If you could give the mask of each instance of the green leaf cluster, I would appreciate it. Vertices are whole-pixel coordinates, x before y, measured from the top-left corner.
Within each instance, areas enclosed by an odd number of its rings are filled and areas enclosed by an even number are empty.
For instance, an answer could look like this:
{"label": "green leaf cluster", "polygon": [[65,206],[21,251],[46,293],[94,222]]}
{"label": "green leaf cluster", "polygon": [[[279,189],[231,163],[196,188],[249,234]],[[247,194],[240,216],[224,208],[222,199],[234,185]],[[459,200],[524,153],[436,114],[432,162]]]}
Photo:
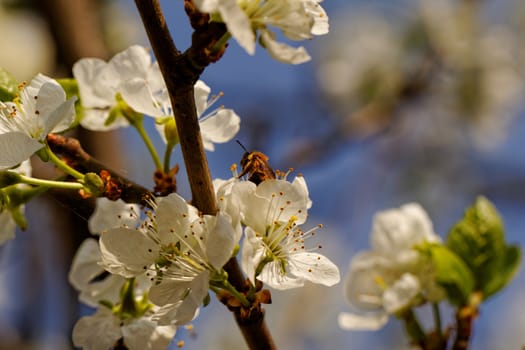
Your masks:
{"label": "green leaf cluster", "polygon": [[505,241],[504,226],[501,218],[494,205],[487,198],[479,196],[473,206],[466,209],[464,217],[451,228],[445,245],[463,261],[471,272],[474,279],[474,292],[481,292],[484,300],[495,294],[508,284],[517,271],[521,258],[521,252],[518,246],[508,245]]}
{"label": "green leaf cluster", "polygon": [[458,255],[457,255],[446,246],[434,243],[427,243],[417,248],[419,251],[431,259],[434,270],[434,280],[445,290],[448,299],[450,303],[457,306],[465,304],[474,290],[475,283],[473,274],[469,268]]}

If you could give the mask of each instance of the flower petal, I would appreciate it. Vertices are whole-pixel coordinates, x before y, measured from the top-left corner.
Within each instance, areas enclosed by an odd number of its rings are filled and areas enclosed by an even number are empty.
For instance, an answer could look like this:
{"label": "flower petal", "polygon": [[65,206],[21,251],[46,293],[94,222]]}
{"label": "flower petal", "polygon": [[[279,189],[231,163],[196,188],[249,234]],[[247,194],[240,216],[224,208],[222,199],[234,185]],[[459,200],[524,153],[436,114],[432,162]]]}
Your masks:
{"label": "flower petal", "polygon": [[44,146],[36,140],[21,132],[7,132],[9,133],[0,134],[0,170],[4,170],[12,167],[26,160],[37,151]]}
{"label": "flower petal", "polygon": [[253,282],[255,282],[255,272],[257,267],[264,257],[266,249],[261,238],[257,236],[254,230],[249,227],[246,227],[245,232],[245,237],[242,243],[243,244],[242,248],[241,265],[243,270],[248,277]]}
{"label": "flower petal", "polygon": [[106,61],[96,58],[82,58],[74,64],[72,69],[74,77],[77,81],[82,106],[86,108],[101,108],[110,107],[115,102],[115,88],[114,84],[104,84],[106,79],[101,79],[103,76],[103,71],[107,65]]}
{"label": "flower petal", "polygon": [[213,143],[223,143],[231,140],[238,132],[240,128],[240,118],[232,109],[219,109],[217,112],[199,123],[200,125],[204,145],[206,150],[213,151]]}
{"label": "flower petal", "polygon": [[383,307],[387,313],[392,314],[402,310],[405,308],[410,307],[418,293],[420,292],[421,288],[419,281],[414,275],[405,272],[392,286],[386,289],[383,295]]}
{"label": "flower petal", "polygon": [[120,199],[113,201],[103,197],[96,199],[96,205],[95,210],[88,221],[88,225],[89,231],[93,234],[99,234],[110,229],[121,227],[127,227],[132,228],[136,226],[140,223],[139,213],[140,209],[139,205],[135,204],[129,204]]}
{"label": "flower petal", "polygon": [[300,277],[295,276],[288,273],[283,273],[282,268],[280,261],[273,261],[266,264],[257,278],[259,280],[271,287],[278,290],[284,290],[301,287],[304,285],[304,279]]}
{"label": "flower petal", "polygon": [[75,255],[68,275],[69,282],[75,289],[81,291],[87,287],[90,281],[105,271],[97,264],[101,259],[100,249],[98,243],[95,239],[89,238],[82,242]]}
{"label": "flower petal", "polygon": [[124,344],[129,350],[162,350],[166,349],[174,336],[176,332],[176,326],[158,326],[155,322],[143,317],[121,327]]}
{"label": "flower petal", "polygon": [[152,63],[151,57],[148,51],[145,47],[138,45],[133,45],[117,54],[108,63],[112,71],[123,81],[133,78],[138,77],[146,78],[148,70]]}
{"label": "flower petal", "polygon": [[255,36],[251,28],[250,22],[246,14],[239,6],[236,0],[222,0],[218,2],[217,7],[225,23],[228,30],[236,40],[240,46],[244,48],[248,54],[253,55],[255,51]]}
{"label": "flower petal", "polygon": [[348,274],[345,278],[344,287],[344,295],[347,302],[351,305],[359,309],[368,310],[382,310],[382,297],[385,286],[389,285],[395,278],[390,261],[377,253],[373,252],[360,252],[352,260]]}
{"label": "flower petal", "polygon": [[74,96],[63,103],[55,110],[51,114],[47,119],[44,119],[45,124],[45,128],[44,133],[42,136],[42,140],[46,137],[49,132],[58,133],[64,131],[69,128],[75,119],[75,112],[74,105],[77,98]]}
{"label": "flower petal", "polygon": [[121,117],[117,117],[110,125],[106,125],[106,121],[109,116],[108,110],[92,109],[84,109],[82,118],[80,121],[80,125],[86,129],[94,131],[108,131],[123,127],[129,126],[129,122],[125,118]]}
{"label": "flower petal", "polygon": [[236,243],[235,239],[235,233],[228,215],[224,213],[220,212],[215,216],[210,216],[206,215],[203,219],[205,220],[209,233],[205,243],[206,247],[206,254],[209,262],[216,270],[220,271],[232,255],[233,249]]}
{"label": "flower petal", "polygon": [[211,92],[211,88],[203,81],[202,80],[198,80],[194,86],[195,106],[196,104],[197,115],[200,117],[204,112],[208,106],[208,98]]}
{"label": "flower petal", "polygon": [[156,212],[156,219],[159,237],[163,245],[176,242],[184,236],[188,232],[190,223],[196,220],[198,217],[196,208],[188,204],[182,197],[175,193],[174,193],[158,200]]}
{"label": "flower petal", "polygon": [[150,87],[145,79],[136,77],[138,78],[132,78],[125,81],[120,85],[119,90],[123,98],[129,106],[138,112],[154,117],[163,116],[164,112],[162,108],[162,104],[157,101],[154,97]]}
{"label": "flower petal", "polygon": [[371,236],[371,245],[374,250],[386,255],[393,257],[401,251],[412,249],[415,245],[424,242],[422,241],[436,242],[440,241],[439,237],[434,233],[432,223],[423,208],[418,203],[409,203],[398,208],[382,211],[376,214],[374,218]]}
{"label": "flower petal", "polygon": [[[156,321],[161,325],[175,324],[180,325],[187,323],[194,319],[198,313],[198,309],[208,292],[209,284],[209,272],[205,270],[188,283],[175,281],[163,281],[161,284],[153,286],[150,291],[150,300],[157,305],[165,305],[153,314],[152,319]],[[170,289],[176,291],[176,295],[169,292]],[[162,304],[166,301],[170,301],[170,303]],[[157,304],[160,300],[161,304]]]}
{"label": "flower petal", "polygon": [[288,45],[284,43],[277,42],[274,37],[274,34],[267,30],[261,30],[261,35],[260,40],[263,45],[267,50],[271,57],[279,61],[284,63],[295,64],[299,64],[307,62],[311,60],[311,58],[304,47],[293,47]]}
{"label": "flower petal", "polygon": [[159,246],[141,231],[124,228],[117,228],[108,231],[102,235],[99,242],[102,255],[102,264],[107,271],[129,278],[139,275],[145,272],[148,267],[153,264],[159,253]]}
{"label": "flower petal", "polygon": [[93,316],[88,316],[80,318],[77,322],[74,327],[72,336],[74,345],[82,348],[85,350],[96,350],[113,348],[117,340],[121,338],[120,324],[120,320],[111,313],[111,311],[101,306]]}
{"label": "flower petal", "polygon": [[291,274],[309,281],[313,283],[321,284],[327,286],[331,286],[340,282],[340,275],[338,267],[334,263],[324,256],[316,253],[304,252],[289,255],[289,270]]}
{"label": "flower petal", "polygon": [[373,331],[381,329],[388,321],[388,314],[384,313],[378,313],[362,315],[347,313],[340,313],[338,317],[338,322],[340,327],[344,329],[351,330],[366,330]]}

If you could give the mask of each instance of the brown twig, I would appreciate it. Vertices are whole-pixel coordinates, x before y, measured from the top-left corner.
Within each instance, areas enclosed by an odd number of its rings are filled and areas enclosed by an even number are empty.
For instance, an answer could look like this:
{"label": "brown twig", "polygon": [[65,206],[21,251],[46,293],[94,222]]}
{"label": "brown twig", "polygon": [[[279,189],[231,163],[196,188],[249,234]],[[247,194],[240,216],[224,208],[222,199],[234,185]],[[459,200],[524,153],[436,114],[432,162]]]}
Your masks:
{"label": "brown twig", "polygon": [[[144,187],[118,174],[96,160],[83,150],[78,140],[60,135],[50,133],[47,137],[47,142],[53,152],[60,155],[75,168],[84,172],[94,172],[102,177],[107,187],[109,186],[113,188],[107,188],[105,195],[114,200],[119,198],[129,203],[137,203],[145,206],[149,206],[147,199],[152,197],[150,191]],[[118,191],[118,196],[115,195]]]}
{"label": "brown twig", "polygon": [[467,350],[468,348],[473,329],[473,323],[478,314],[477,307],[472,306],[468,305],[470,306],[465,306],[459,309],[456,315],[456,334],[452,348],[452,350]]}
{"label": "brown twig", "polygon": [[[194,92],[194,85],[207,65],[218,60],[225,49],[215,50],[214,46],[217,42],[226,32],[224,25],[216,23],[209,23],[206,15],[198,12],[191,1],[185,0],[185,9],[190,19],[190,23],[195,30],[192,36],[192,46],[183,53],[178,50],[170,34],[158,0],[134,0],[139,12],[169,92],[189,181],[192,193],[192,203],[202,212],[206,214],[215,214],[217,209],[215,195],[202,141],[195,105]],[[258,308],[250,314],[250,320],[244,319],[240,313],[235,313],[235,318],[248,345],[252,349],[275,349],[275,345],[264,321],[264,312],[262,308]],[[230,283],[241,291],[245,281],[236,259],[232,258],[224,267],[228,274]]]}

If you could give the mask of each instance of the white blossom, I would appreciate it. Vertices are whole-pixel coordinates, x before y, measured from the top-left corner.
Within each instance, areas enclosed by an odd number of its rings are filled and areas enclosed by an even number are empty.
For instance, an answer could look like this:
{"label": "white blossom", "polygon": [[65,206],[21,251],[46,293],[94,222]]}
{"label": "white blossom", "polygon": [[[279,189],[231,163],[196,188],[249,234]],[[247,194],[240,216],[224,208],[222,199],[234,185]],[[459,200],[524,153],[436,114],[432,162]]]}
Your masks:
{"label": "white blossom", "polygon": [[328,33],[328,16],[320,4],[321,0],[225,0],[221,1],[213,0],[195,0],[195,4],[201,11],[211,13],[212,20],[223,21],[226,25],[228,30],[241,46],[250,54],[254,54],[255,50],[256,32],[259,31],[261,44],[265,47],[273,58],[285,63],[299,64],[310,60],[310,56],[302,46],[297,48],[275,41],[275,33],[270,28],[279,28],[284,36],[293,41],[299,41],[311,38],[315,35],[322,35]]}
{"label": "white blossom", "polygon": [[62,87],[54,80],[39,73],[27,86],[21,85],[18,97],[12,102],[0,102],[0,169],[7,169],[15,166],[26,160],[39,149],[43,148],[47,134],[52,132],[56,133],[61,132],[70,127],[75,118],[74,103],[76,98],[66,99],[66,95]]}
{"label": "white blossom", "polygon": [[339,282],[340,278],[338,268],[329,259],[312,249],[307,248],[305,242],[314,236],[316,227],[305,232],[298,226],[306,222],[308,206],[311,204],[303,177],[298,177],[291,183],[285,180],[266,180],[257,186],[251,182],[240,182],[236,184],[233,190],[239,198],[242,220],[246,226],[242,252],[242,266],[249,278],[253,280],[258,279],[276,289],[287,289],[303,286],[305,281],[331,286]]}
{"label": "white blossom", "polygon": [[107,307],[100,306],[94,315],[82,317],[75,325],[73,331],[73,342],[76,347],[80,347],[86,350],[92,350],[109,349],[114,348],[118,340],[122,338],[123,345],[130,350],[165,350],[176,333],[176,327],[172,325],[160,326],[153,321],[149,315],[143,316],[139,318],[130,318],[122,320],[111,312]]}
{"label": "white blossom", "polygon": [[118,103],[117,95],[120,91],[121,84],[131,79],[140,78],[153,82],[152,76],[158,71],[158,66],[152,63],[151,57],[146,48],[138,45],[133,45],[113,57],[109,62],[96,58],[82,58],[73,65],[73,74],[77,82],[84,113],[80,123],[85,128],[90,130],[105,131],[127,126],[129,122],[123,117],[118,117],[113,120],[108,120],[111,111]]}
{"label": "white blossom", "polygon": [[[218,96],[208,98],[212,89],[202,81],[198,80],[194,87],[195,100],[197,112],[203,144],[205,149],[210,151],[214,151],[214,143],[223,143],[229,141],[238,133],[240,126],[240,117],[231,109],[227,109],[222,106],[209,111],[210,107],[217,101]],[[162,86],[157,90],[153,90],[155,84],[139,79],[134,79],[126,82],[122,87],[122,96],[134,110],[152,116],[157,117],[157,129],[165,142],[167,141],[164,134],[164,120],[173,118],[173,112],[168,92],[162,80]]]}
{"label": "white blossom", "polygon": [[183,324],[192,320],[208,291],[210,277],[218,274],[231,255],[235,244],[235,233],[228,216],[220,211],[216,216],[199,215],[196,208],[188,204],[176,193],[157,200],[154,217],[136,230],[129,228],[120,228],[109,230],[101,235],[100,244],[104,267],[109,271],[128,278],[145,274],[150,277],[154,283],[149,292],[150,301],[161,307],[152,318],[160,324]]}
{"label": "white blossom", "polygon": [[[93,58],[80,59],[73,67],[73,73],[77,81],[82,104],[84,108],[84,115],[80,123],[84,127],[91,130],[99,130],[103,131],[128,126],[129,122],[123,117],[114,118],[111,113],[121,99],[135,111],[155,118],[161,137],[166,141],[164,134],[164,122],[173,118],[173,112],[169,95],[157,62],[153,62],[150,54],[146,48],[138,45],[134,45],[117,54],[108,62]],[[214,143],[223,143],[232,139],[239,132],[240,118],[233,110],[220,107],[210,111],[209,108],[217,101],[217,97],[209,98],[211,89],[202,81],[198,81],[195,85],[195,99],[204,147],[208,150],[214,151]]]}
{"label": "white blossom", "polygon": [[[79,292],[79,300],[83,303],[92,307],[96,307],[102,301],[108,301],[114,303],[118,303],[120,296],[120,291],[126,279],[120,275],[108,273],[101,265],[102,257],[98,243],[95,239],[87,238],[79,247],[74,257],[68,276],[70,284]],[[140,297],[148,290],[151,284],[149,280],[146,276],[138,276],[136,279],[135,294]]]}
{"label": "white blossom", "polygon": [[398,208],[382,211],[375,215],[371,235],[371,242],[372,250],[359,253],[352,259],[348,273],[345,279],[344,290],[345,299],[354,308],[362,312],[358,314],[352,313],[340,313],[338,322],[343,329],[354,329],[375,330],[381,328],[388,320],[388,316],[402,311],[416,305],[421,299],[436,300],[442,297],[440,289],[427,275],[431,272],[428,264],[420,254],[414,249],[416,245],[426,242],[440,242],[440,238],[434,233],[432,224],[427,214],[419,204],[411,203]]}

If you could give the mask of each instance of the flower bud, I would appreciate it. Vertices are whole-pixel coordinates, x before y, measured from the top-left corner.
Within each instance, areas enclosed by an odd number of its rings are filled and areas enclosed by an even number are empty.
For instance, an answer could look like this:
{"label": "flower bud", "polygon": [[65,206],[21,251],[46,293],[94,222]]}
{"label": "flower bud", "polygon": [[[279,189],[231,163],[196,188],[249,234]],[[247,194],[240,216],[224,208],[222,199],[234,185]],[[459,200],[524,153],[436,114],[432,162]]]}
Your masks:
{"label": "flower bud", "polygon": [[0,188],[2,188],[16,184],[21,182],[21,178],[20,174],[17,173],[12,171],[4,171],[0,172]]}
{"label": "flower bud", "polygon": [[105,188],[104,181],[95,173],[87,173],[84,178],[83,182],[84,188],[87,192],[95,196],[99,196],[103,194],[105,190]]}
{"label": "flower bud", "polygon": [[177,128],[175,120],[173,117],[168,117],[163,120],[164,131],[164,135],[166,139],[167,144],[171,146],[176,146],[179,142],[179,137]]}

